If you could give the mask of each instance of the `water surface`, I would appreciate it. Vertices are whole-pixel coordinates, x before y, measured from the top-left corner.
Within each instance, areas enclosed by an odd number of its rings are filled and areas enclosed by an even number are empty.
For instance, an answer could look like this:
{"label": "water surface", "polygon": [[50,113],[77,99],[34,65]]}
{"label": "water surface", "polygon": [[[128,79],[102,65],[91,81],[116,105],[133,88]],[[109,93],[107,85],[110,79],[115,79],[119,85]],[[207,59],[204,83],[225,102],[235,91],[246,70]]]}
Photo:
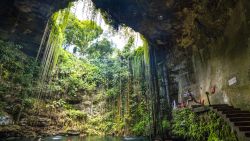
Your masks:
{"label": "water surface", "polygon": [[106,137],[94,136],[83,137],[75,136],[67,136],[69,137],[61,136],[54,136],[50,137],[41,138],[37,139],[39,138],[34,139],[30,138],[10,138],[5,141],[149,141],[149,140],[143,137],[120,137],[104,136]]}

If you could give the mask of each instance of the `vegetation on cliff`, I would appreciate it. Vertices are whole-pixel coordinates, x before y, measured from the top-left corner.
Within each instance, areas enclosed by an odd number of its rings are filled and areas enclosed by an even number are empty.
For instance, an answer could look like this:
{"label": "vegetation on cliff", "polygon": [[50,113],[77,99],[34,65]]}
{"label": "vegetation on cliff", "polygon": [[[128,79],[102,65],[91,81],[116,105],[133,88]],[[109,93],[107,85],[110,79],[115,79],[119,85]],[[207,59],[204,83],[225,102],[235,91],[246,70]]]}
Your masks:
{"label": "vegetation on cliff", "polygon": [[198,115],[191,110],[189,109],[178,109],[180,110],[175,110],[173,111],[173,115],[172,134],[176,136],[181,137],[188,140],[210,141],[219,141],[223,140],[230,141],[236,141],[238,140],[235,133],[234,133],[229,125],[215,113],[211,112],[205,113],[200,114],[202,115]]}
{"label": "vegetation on cliff", "polygon": [[[104,30],[93,21],[82,21],[76,18],[69,8],[55,13],[49,21],[44,34],[37,58],[30,57],[19,51],[23,46],[0,40],[0,116],[9,116],[13,118],[14,125],[0,127],[0,136],[8,136],[19,135],[30,136],[73,133],[87,135],[136,135],[140,136],[159,135],[166,135],[172,130],[172,135],[189,140],[233,140],[237,139],[230,129],[218,116],[211,112],[198,116],[188,109],[177,110],[172,113],[171,103],[178,92],[175,88],[180,85],[170,73],[174,75],[178,74],[179,68],[177,58],[171,65],[166,54],[172,51],[163,48],[165,42],[157,40],[161,47],[153,47],[142,36],[143,46],[135,47],[135,39],[131,35],[122,50],[114,48],[111,42],[106,38],[101,37]],[[181,47],[198,46],[209,42],[213,42],[222,34],[225,24],[230,13],[225,14],[224,11],[231,11],[232,2],[225,2],[229,8],[219,7],[220,3],[210,2],[206,0],[202,4],[197,2],[177,13],[177,19],[183,21],[179,35],[176,41],[176,45]],[[220,14],[211,16],[205,15],[212,10]],[[213,9],[209,8],[212,4],[217,4],[219,8]],[[185,76],[188,80],[186,85],[192,81],[185,71]],[[185,59],[192,59],[192,55],[188,56],[188,51]],[[160,15],[158,20],[165,20]],[[216,32],[207,33],[211,30],[216,30]],[[206,33],[212,36],[206,38]],[[190,65],[184,61],[183,65]],[[72,52],[66,51],[73,48]],[[172,66],[173,70],[169,70]]]}
{"label": "vegetation on cliff", "polygon": [[[102,29],[92,21],[81,21],[75,18],[67,9],[66,11],[60,11],[52,17],[52,25],[48,25],[51,30],[47,39],[49,44],[45,44],[45,58],[43,58],[42,64],[37,63],[36,59],[27,56],[20,51],[21,46],[3,41],[1,41],[1,67],[0,71],[1,89],[1,114],[11,116],[19,130],[30,130],[29,134],[23,134],[30,136],[41,134],[43,135],[62,132],[66,132],[72,130],[89,135],[102,135],[106,134],[125,135],[149,135],[151,123],[150,103],[149,95],[146,93],[148,80],[144,77],[148,74],[145,69],[147,68],[144,57],[144,52],[148,47],[145,40],[145,45],[135,50],[134,39],[132,35],[123,50],[114,49],[111,44],[106,38],[92,42],[102,33]],[[62,48],[75,47],[74,52],[80,53],[82,57],[78,57]],[[49,73],[43,72],[49,69]],[[36,130],[32,130],[35,126]]]}

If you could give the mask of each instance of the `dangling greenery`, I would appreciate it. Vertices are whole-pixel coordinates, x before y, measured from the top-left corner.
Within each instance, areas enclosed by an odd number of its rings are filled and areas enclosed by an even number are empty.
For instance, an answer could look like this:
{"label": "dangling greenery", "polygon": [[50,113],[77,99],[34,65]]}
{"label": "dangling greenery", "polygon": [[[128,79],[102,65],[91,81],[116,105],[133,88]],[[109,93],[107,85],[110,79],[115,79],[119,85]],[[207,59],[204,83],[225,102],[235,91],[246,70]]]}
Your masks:
{"label": "dangling greenery", "polygon": [[[149,129],[150,122],[149,107],[148,96],[145,95],[146,88],[144,83],[137,83],[145,79],[139,74],[145,70],[144,48],[147,47],[146,40],[144,46],[134,50],[134,38],[130,37],[122,52],[112,48],[112,44],[106,39],[96,40],[102,32],[101,28],[91,21],[81,21],[66,11],[62,11],[53,15],[52,20],[52,25],[48,41],[48,48],[45,52],[47,58],[44,69],[50,70],[50,83],[45,85],[46,91],[43,91],[45,97],[52,99],[47,102],[37,101],[41,104],[35,104],[34,110],[39,108],[40,112],[47,113],[40,108],[44,105],[58,115],[59,121],[57,121],[58,126],[61,124],[65,125],[64,130],[73,128],[90,135],[95,134],[113,134],[120,135],[124,134],[145,135],[150,134]],[[59,47],[57,51],[57,46],[63,46],[64,48],[75,47],[77,52],[82,54],[83,58],[78,58]],[[75,104],[82,104],[86,108],[79,109],[74,107]],[[56,59],[51,61],[58,64],[51,66],[49,59]],[[95,107],[102,107],[98,111]],[[82,121],[84,124],[80,125]],[[48,115],[52,114],[47,112]]]}
{"label": "dangling greenery", "polygon": [[143,41],[144,57],[145,61],[147,63],[148,65],[150,60],[149,53],[149,45],[147,40],[141,35],[142,36],[140,36]]}
{"label": "dangling greenery", "polygon": [[[161,51],[169,51],[162,48],[150,47],[151,44],[141,35],[143,41],[143,45],[139,47],[135,47],[135,37],[129,34],[129,30],[124,31],[128,39],[121,50],[113,47],[112,41],[102,36],[104,30],[93,21],[87,20],[83,21],[78,19],[72,12],[70,5],[66,9],[55,12],[47,24],[36,59],[28,56],[21,52],[22,46],[13,43],[0,40],[0,116],[8,116],[13,118],[14,125],[0,126],[0,134],[18,133],[17,135],[28,136],[48,135],[78,133],[85,136],[90,135],[142,136],[150,136],[167,135],[170,133],[174,136],[193,141],[219,141],[221,140],[232,141],[238,140],[235,135],[223,120],[215,114],[211,112],[199,115],[195,114],[189,109],[180,109],[172,111],[170,102],[169,87],[169,79],[173,79],[172,76],[168,76],[168,64],[165,57]],[[205,0],[203,6],[192,5],[193,9],[183,9],[183,11],[177,14],[177,18],[184,18],[183,30],[176,42],[178,46],[187,47],[193,45],[197,39],[196,33],[203,34],[197,31],[194,23],[200,21],[212,27],[217,24],[206,23],[206,21],[211,22],[213,18],[205,20],[197,13],[206,13],[209,1]],[[221,16],[224,20],[228,18],[226,14],[222,12]],[[105,15],[106,20],[110,20],[107,13],[101,13]],[[211,38],[217,37],[219,33],[214,33]],[[219,8],[213,10],[225,11]],[[118,25],[112,21],[114,25]],[[222,20],[216,22],[223,22]]]}
{"label": "dangling greenery", "polygon": [[50,77],[51,72],[54,68],[57,63],[58,57],[60,53],[59,51],[63,44],[65,38],[64,35],[64,31],[67,25],[70,11],[70,7],[69,7],[64,10],[61,10],[53,14],[49,23],[50,31],[44,53],[42,60],[42,66],[41,77],[41,81],[43,81]]}

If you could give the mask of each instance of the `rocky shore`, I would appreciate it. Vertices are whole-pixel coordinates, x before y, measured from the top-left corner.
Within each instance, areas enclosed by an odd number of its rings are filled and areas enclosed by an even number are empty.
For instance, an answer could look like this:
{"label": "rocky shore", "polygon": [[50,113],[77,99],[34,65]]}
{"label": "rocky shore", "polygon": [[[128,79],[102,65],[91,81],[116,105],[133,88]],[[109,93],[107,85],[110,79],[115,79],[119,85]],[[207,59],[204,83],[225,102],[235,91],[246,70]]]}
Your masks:
{"label": "rocky shore", "polygon": [[[75,135],[79,135],[83,136],[85,134],[82,134],[78,131],[74,130],[70,130],[64,131],[60,127],[56,125],[51,122],[51,119],[43,117],[32,117],[28,119],[26,118],[22,119],[19,124],[15,124],[1,125],[0,128],[0,136],[1,138],[18,137],[41,137],[59,135],[68,136]],[[35,118],[37,119],[33,121],[30,119]]]}

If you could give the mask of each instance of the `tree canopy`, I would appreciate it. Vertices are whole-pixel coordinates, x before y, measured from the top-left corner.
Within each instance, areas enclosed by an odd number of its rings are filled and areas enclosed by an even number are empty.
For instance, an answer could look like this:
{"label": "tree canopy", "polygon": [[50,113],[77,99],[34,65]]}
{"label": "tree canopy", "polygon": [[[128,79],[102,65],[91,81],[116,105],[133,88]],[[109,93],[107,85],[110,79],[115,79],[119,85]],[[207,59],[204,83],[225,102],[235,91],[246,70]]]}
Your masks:
{"label": "tree canopy", "polygon": [[85,52],[86,47],[88,46],[90,42],[97,38],[98,36],[102,34],[103,31],[100,26],[98,26],[95,22],[86,20],[87,21],[82,21],[76,18],[73,14],[69,14],[68,23],[65,30],[65,45],[63,45],[67,47],[73,45],[82,53]]}

